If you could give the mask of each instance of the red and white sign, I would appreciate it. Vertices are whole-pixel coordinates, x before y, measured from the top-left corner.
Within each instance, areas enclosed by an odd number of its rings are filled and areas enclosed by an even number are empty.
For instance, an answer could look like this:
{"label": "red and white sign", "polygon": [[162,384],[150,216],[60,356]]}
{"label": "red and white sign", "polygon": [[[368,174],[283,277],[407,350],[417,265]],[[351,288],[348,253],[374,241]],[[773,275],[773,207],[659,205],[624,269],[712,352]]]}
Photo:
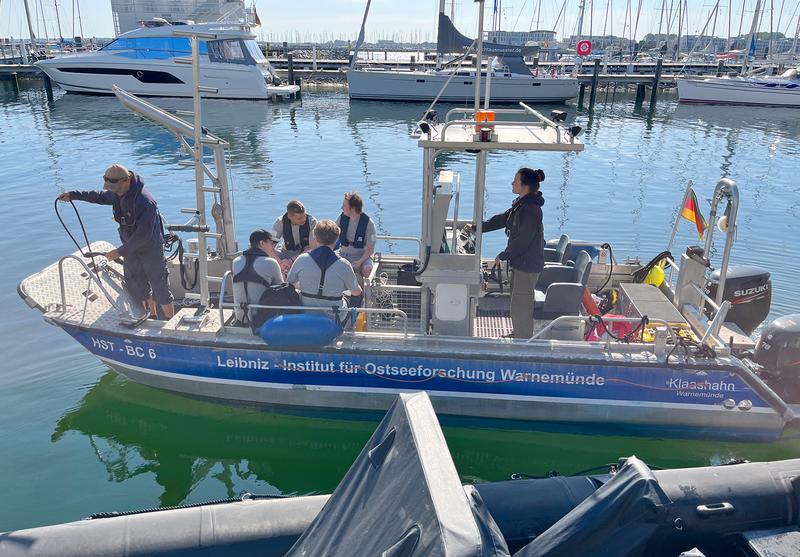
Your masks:
{"label": "red and white sign", "polygon": [[591,54],[592,50],[592,45],[591,41],[587,40],[579,40],[576,46],[576,53],[580,56],[587,56]]}

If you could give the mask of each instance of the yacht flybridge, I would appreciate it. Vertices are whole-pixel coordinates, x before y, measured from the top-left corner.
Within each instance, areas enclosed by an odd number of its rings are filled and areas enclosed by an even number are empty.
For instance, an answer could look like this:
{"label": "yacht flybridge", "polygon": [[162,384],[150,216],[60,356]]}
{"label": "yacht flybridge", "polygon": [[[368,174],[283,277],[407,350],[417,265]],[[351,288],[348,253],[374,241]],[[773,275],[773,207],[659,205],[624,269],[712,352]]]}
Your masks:
{"label": "yacht flybridge", "polygon": [[[438,123],[429,111],[417,130],[423,167],[420,237],[384,238],[413,246],[410,256],[378,252],[372,274],[365,279],[365,307],[342,310],[291,308],[302,313],[272,318],[256,332],[235,325],[230,266],[237,253],[224,153],[227,144],[202,127],[198,92],[192,124],[117,88],[115,94],[127,108],[170,129],[195,156],[196,212],[188,224],[168,227],[173,233],[196,234],[196,249],[171,269],[173,294],[197,305],[183,308],[167,321],[148,319],[127,299],[118,263],[87,259],[79,250],[20,282],[19,295],[111,368],[133,380],[160,388],[215,398],[302,407],[386,410],[398,393],[425,390],[440,414],[509,423],[544,422],[670,434],[765,439],[778,437],[796,419],[791,405],[800,401],[798,342],[800,317],[783,317],[767,327],[758,345],[749,336],[768,313],[770,288],[768,272],[730,265],[738,208],[738,188],[725,177],[713,189],[710,222],[720,213],[724,243],[719,267],[712,271],[709,257],[717,235],[710,226],[703,247],[691,247],[677,258],[666,252],[643,265],[638,258],[617,260],[607,246],[561,238],[547,253],[549,262],[537,284],[534,335],[528,340],[511,340],[510,299],[502,274],[483,253],[481,238],[487,157],[492,152],[581,153],[580,126],[566,127],[558,110],[548,117],[527,106],[494,110],[491,118],[477,106],[452,110]],[[440,167],[450,153],[475,156],[475,182],[467,187],[454,172]],[[190,267],[196,259],[197,282],[189,291],[180,284],[181,268]],[[338,326],[327,337],[319,328],[319,312],[331,313]],[[666,280],[645,280],[659,261],[665,266]],[[213,196],[215,231],[209,229],[205,208]],[[87,250],[106,253],[112,245],[96,241]],[[592,293],[615,301],[599,309]],[[470,238],[467,223],[476,223],[477,233]]]}
{"label": "yacht flybridge", "polygon": [[191,97],[193,93],[193,72],[189,36],[199,36],[200,77],[201,95],[215,98],[260,100],[293,95],[299,91],[299,85],[282,83],[260,49],[248,26],[234,23],[208,23],[186,25],[165,25],[138,28],[123,34],[101,49],[95,52],[61,56],[36,63],[51,79],[68,92],[92,94],[111,94],[115,85],[133,94],[144,96]]}

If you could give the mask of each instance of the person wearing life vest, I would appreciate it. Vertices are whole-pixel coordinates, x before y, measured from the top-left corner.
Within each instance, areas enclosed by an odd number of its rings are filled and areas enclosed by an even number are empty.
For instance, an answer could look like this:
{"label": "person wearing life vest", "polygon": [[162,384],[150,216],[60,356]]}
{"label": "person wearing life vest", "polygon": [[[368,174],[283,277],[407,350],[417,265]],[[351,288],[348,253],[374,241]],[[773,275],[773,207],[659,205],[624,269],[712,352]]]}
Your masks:
{"label": "person wearing life vest", "polygon": [[113,261],[123,257],[125,287],[129,295],[149,312],[151,318],[157,318],[157,303],[168,320],[174,315],[173,297],[169,289],[169,274],[164,252],[164,235],[161,217],[156,202],[148,190],[144,188],[144,183],[141,177],[120,164],[113,164],[105,171],[103,191],[68,191],[57,196],[59,201],[83,201],[96,204],[112,206],[114,220],[119,224],[119,235],[122,245],[104,254],[107,259]]}
{"label": "person wearing life vest", "polygon": [[249,241],[250,247],[232,261],[233,285],[233,293],[236,319],[239,324],[247,325],[251,324],[251,312],[247,306],[251,304],[258,304],[264,292],[268,287],[282,283],[282,275],[280,267],[277,261],[269,255],[270,248],[274,249],[275,242],[270,232],[263,229],[259,229],[250,234]]}
{"label": "person wearing life vest", "polygon": [[350,192],[345,194],[342,206],[342,212],[335,222],[340,228],[339,242],[340,246],[339,254],[351,263],[356,273],[361,277],[368,277],[374,264],[372,257],[376,242],[376,232],[374,224],[368,215],[363,212],[363,200],[357,192]]}
{"label": "person wearing life vest", "polygon": [[288,274],[287,281],[299,289],[302,306],[315,306],[346,307],[344,297],[347,292],[353,296],[360,296],[362,291],[351,263],[335,253],[334,248],[340,233],[339,227],[333,220],[323,220],[318,222],[314,230],[314,236],[318,246],[309,252],[301,254],[295,261]]}
{"label": "person wearing life vest", "polygon": [[269,254],[278,261],[284,274],[288,271],[296,258],[302,253],[309,251],[315,246],[311,245],[313,241],[313,230],[318,222],[312,215],[308,214],[304,205],[298,200],[293,200],[288,203],[286,212],[274,222],[272,229],[272,237],[277,242],[283,239],[283,245],[280,249],[273,247]]}
{"label": "person wearing life vest", "polygon": [[529,339],[533,333],[533,314],[537,279],[544,267],[544,240],[542,207],[544,203],[539,184],[546,178],[544,172],[540,169],[520,168],[515,175],[512,185],[512,191],[518,196],[513,202],[511,208],[490,218],[482,223],[482,232],[488,232],[504,228],[508,240],[506,248],[495,258],[495,264],[500,265],[501,261],[507,261],[511,268],[511,297],[510,304],[514,338]]}

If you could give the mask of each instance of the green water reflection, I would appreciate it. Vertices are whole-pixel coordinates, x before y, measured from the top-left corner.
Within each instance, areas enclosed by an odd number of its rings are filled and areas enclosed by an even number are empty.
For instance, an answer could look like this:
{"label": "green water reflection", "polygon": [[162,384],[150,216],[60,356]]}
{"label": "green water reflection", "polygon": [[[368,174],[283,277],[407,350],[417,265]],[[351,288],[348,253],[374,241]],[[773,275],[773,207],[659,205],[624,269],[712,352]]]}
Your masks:
{"label": "green water reflection", "polygon": [[[158,498],[161,506],[174,505],[212,495],[234,497],[247,490],[262,493],[307,493],[332,491],[370,436],[380,417],[376,415],[348,416],[300,415],[266,408],[236,407],[186,397],[134,384],[109,371],[87,392],[78,407],[65,414],[58,422],[51,440],[58,442],[71,431],[84,437],[86,451],[94,453],[107,471],[109,481],[123,483],[143,474],[150,474],[163,491]],[[800,441],[794,438],[771,444],[749,444],[532,431],[513,431],[445,426],[445,435],[463,481],[504,479],[516,471],[538,476],[554,470],[567,474],[615,461],[618,457],[635,454],[656,467],[679,467],[715,464],[734,458],[771,461],[800,454]]]}

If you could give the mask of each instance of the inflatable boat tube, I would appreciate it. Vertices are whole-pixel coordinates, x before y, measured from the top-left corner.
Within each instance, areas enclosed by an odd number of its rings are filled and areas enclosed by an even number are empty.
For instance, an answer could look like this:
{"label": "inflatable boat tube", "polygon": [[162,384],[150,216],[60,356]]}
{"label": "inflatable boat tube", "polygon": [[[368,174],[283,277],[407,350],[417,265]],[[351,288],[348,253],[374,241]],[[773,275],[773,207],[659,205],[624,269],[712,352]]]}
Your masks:
{"label": "inflatable boat tube", "polygon": [[331,342],[341,334],[341,328],[330,316],[312,313],[301,313],[277,316],[265,322],[259,330],[259,335],[269,345],[279,349],[296,349],[323,346]]}

